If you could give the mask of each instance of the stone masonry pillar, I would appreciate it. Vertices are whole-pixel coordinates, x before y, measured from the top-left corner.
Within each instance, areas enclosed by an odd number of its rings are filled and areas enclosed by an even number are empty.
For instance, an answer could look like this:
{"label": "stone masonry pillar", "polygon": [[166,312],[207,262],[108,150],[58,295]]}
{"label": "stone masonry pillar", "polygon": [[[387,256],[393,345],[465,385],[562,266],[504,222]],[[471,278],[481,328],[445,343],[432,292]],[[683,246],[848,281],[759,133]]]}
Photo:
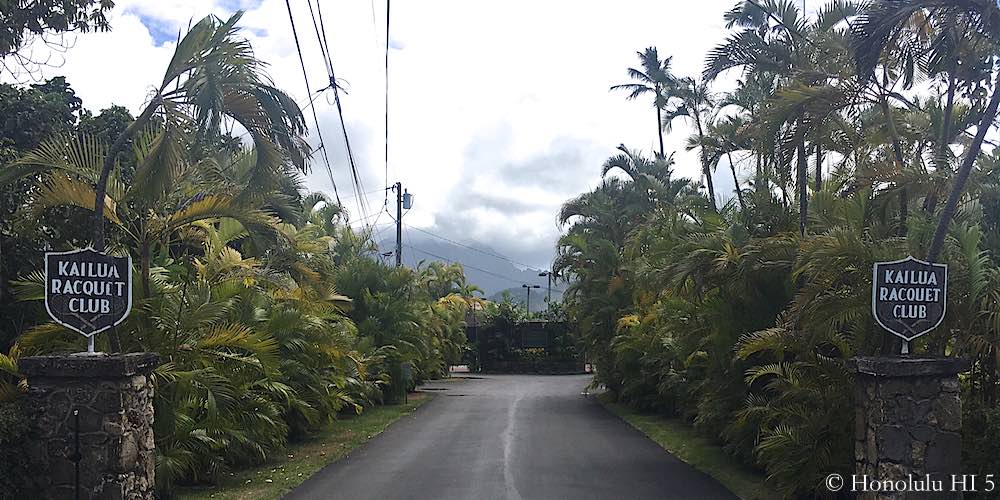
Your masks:
{"label": "stone masonry pillar", "polygon": [[940,481],[944,491],[933,492],[893,491],[874,491],[853,485],[851,480],[845,481],[845,490],[856,492],[859,499],[961,498],[963,494],[952,490],[952,474],[961,475],[961,412],[960,390],[957,374],[970,368],[969,360],[959,358],[913,358],[859,357],[849,360],[848,366],[856,375],[855,481],[879,482],[922,481],[929,477],[933,481]]}
{"label": "stone masonry pillar", "polygon": [[73,499],[76,491],[75,455],[77,439],[77,418],[79,423],[79,487],[81,499],[152,499],[154,488],[153,388],[151,374],[157,363],[157,355],[150,353],[134,353],[121,355],[76,355],[25,357],[18,360],[19,370],[26,376],[29,387],[25,406],[39,439],[30,443],[28,459],[32,462],[43,498]]}

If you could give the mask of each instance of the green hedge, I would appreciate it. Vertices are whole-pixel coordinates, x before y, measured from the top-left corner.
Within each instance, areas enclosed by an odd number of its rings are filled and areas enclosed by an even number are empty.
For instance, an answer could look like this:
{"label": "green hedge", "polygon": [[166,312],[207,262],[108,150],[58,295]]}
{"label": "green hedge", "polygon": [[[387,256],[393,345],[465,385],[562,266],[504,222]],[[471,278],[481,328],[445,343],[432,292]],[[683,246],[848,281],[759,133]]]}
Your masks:
{"label": "green hedge", "polygon": [[23,416],[21,407],[19,403],[0,403],[0,499],[12,499],[33,498],[33,486],[31,481],[34,475],[30,468],[25,446],[31,438],[28,434],[30,429],[27,419]]}

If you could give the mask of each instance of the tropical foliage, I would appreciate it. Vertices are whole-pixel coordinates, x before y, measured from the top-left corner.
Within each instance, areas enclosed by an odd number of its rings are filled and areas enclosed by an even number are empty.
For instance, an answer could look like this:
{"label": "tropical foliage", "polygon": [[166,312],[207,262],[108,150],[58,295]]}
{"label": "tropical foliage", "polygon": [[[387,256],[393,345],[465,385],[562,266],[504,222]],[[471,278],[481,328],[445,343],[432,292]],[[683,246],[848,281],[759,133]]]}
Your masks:
{"label": "tropical foliage", "polygon": [[[984,473],[995,463],[1000,345],[1000,242],[997,238],[997,154],[988,138],[996,133],[1000,44],[1000,9],[994,1],[880,0],[864,2],[833,0],[808,17],[790,0],[739,1],[724,17],[730,32],[707,56],[703,75],[675,76],[654,48],[640,53],[643,70],[630,69],[632,98],[653,91],[660,120],[658,133],[680,117],[692,125],[686,148],[697,152],[702,183],[676,176],[673,156],[656,151],[652,159],[624,147],[603,166],[604,181],[595,189],[565,203],[560,218],[565,227],[554,268],[570,283],[566,296],[570,317],[578,322],[588,359],[597,366],[596,382],[635,407],[683,416],[708,435],[717,436],[729,452],[765,472],[775,491],[788,498],[829,496],[821,480],[832,472],[850,473],[853,467],[853,381],[843,362],[851,356],[896,353],[900,350],[873,322],[870,312],[872,262],[911,256],[950,264],[948,315],[943,325],[914,343],[915,353],[970,357],[975,367],[963,380],[967,427],[965,470]],[[718,193],[710,181],[720,165],[737,185],[734,193]],[[739,78],[734,89],[719,92],[721,76]]]}
{"label": "tropical foliage", "polygon": [[[225,21],[211,16],[195,24],[180,42],[150,102],[135,120],[121,108],[109,108],[96,117],[84,111],[68,84],[60,79],[30,89],[0,88],[0,106],[17,112],[8,116],[32,125],[3,139],[4,166],[0,171],[6,215],[0,225],[0,243],[30,245],[4,256],[0,301],[5,310],[19,310],[16,322],[4,323],[6,355],[0,354],[0,401],[15,400],[26,387],[16,368],[20,356],[84,350],[84,338],[47,320],[35,305],[43,298],[40,250],[83,247],[91,242],[95,206],[102,207],[108,252],[131,256],[135,267],[133,313],[110,335],[101,335],[97,349],[112,352],[156,352],[162,362],[155,371],[155,429],[158,491],[166,498],[177,484],[213,481],[234,467],[262,462],[280,451],[290,439],[300,438],[345,413],[392,401],[422,379],[441,377],[461,356],[465,340],[463,322],[471,291],[460,266],[432,264],[415,269],[393,268],[381,261],[368,231],[350,228],[346,211],[321,194],[303,192],[302,179],[310,158],[301,111],[295,101],[272,84],[237,27],[239,14]],[[108,180],[104,204],[94,205],[104,176]],[[246,133],[232,136],[233,127]]]}

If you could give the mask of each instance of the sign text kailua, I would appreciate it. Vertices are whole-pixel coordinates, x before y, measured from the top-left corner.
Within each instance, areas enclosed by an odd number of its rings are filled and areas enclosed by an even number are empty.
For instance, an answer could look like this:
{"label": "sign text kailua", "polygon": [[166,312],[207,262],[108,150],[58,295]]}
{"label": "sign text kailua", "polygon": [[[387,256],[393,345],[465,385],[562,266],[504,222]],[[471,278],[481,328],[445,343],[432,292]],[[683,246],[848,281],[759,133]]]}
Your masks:
{"label": "sign text kailua", "polygon": [[873,315],[877,323],[888,331],[904,340],[903,349],[904,354],[908,352],[908,342],[936,328],[944,320],[947,298],[947,265],[925,262],[910,256],[905,259],[889,262],[876,262],[873,267],[873,298],[872,303]]}
{"label": "sign text kailua", "polygon": [[57,323],[89,337],[118,325],[128,316],[132,303],[131,287],[132,279],[131,257],[108,256],[89,248],[65,252],[49,252],[45,254],[45,276],[46,280],[45,305],[49,316]]}

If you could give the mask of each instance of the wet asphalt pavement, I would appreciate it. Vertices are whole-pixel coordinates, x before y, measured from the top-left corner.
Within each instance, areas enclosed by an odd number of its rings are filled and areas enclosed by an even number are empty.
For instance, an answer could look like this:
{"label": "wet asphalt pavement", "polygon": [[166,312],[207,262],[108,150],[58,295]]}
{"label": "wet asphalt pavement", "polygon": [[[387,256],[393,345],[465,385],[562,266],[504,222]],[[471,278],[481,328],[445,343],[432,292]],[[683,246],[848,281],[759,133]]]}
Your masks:
{"label": "wet asphalt pavement", "polygon": [[421,388],[439,395],[348,456],[322,470],[284,498],[294,500],[349,499],[403,500],[500,499],[520,500],[593,499],[736,499],[734,495],[710,477],[684,464],[583,393],[591,376],[486,375],[481,378],[437,382]]}

